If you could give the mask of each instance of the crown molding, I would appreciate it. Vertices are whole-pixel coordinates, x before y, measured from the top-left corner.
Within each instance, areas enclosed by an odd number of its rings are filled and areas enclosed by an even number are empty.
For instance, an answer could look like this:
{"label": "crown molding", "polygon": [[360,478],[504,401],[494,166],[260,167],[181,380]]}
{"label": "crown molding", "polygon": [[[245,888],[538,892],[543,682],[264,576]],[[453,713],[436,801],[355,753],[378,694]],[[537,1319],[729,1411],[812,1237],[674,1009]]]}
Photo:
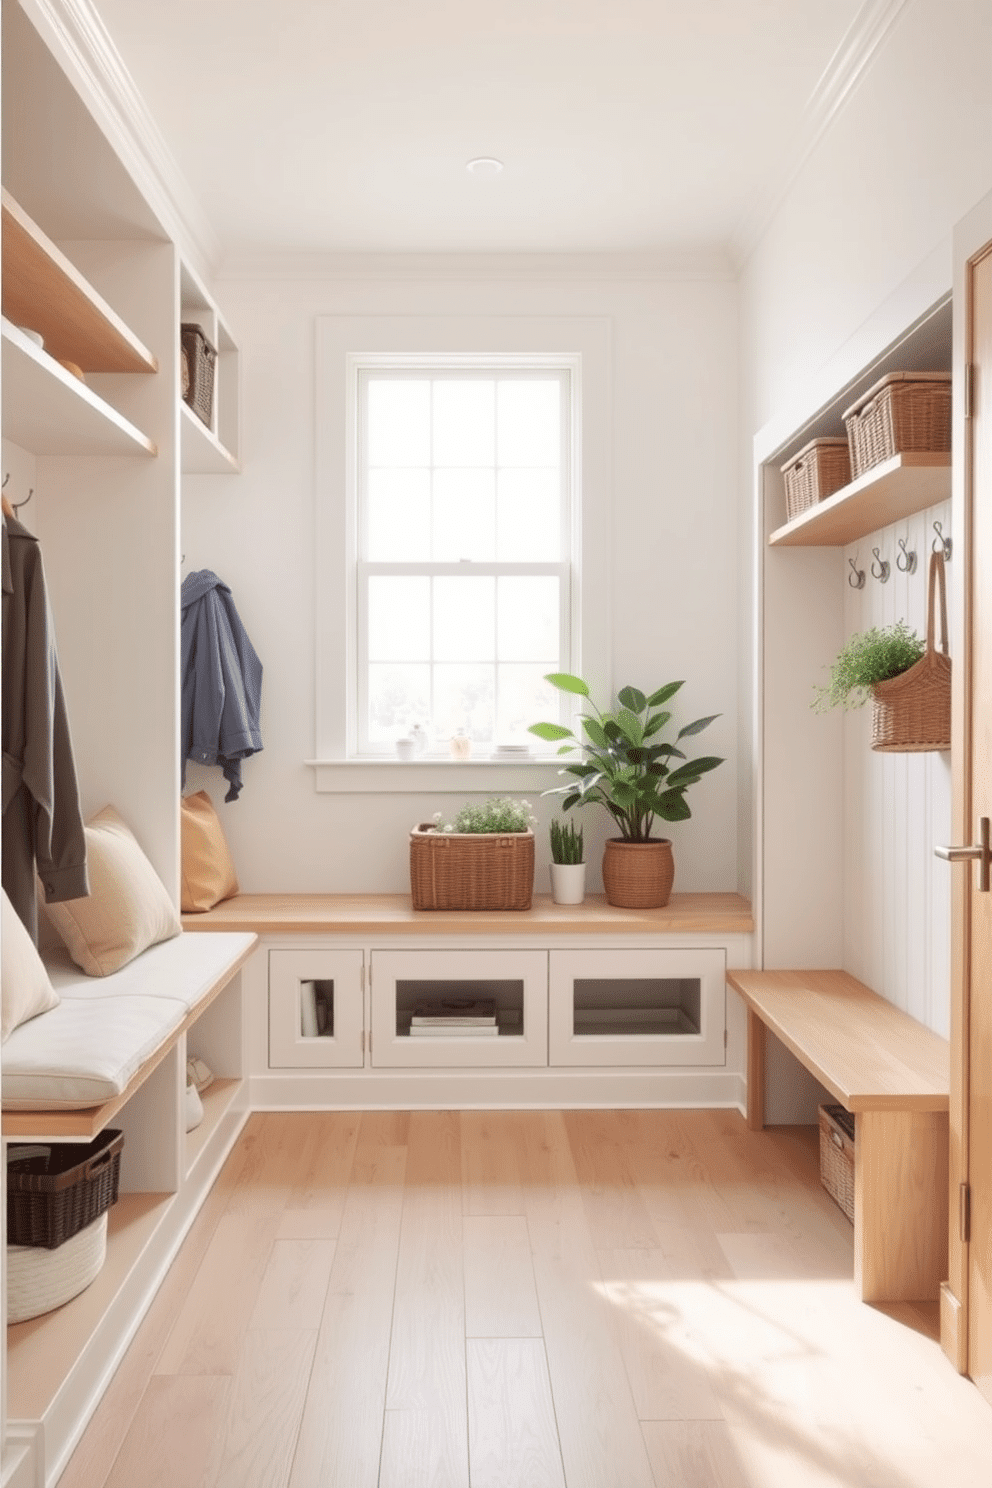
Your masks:
{"label": "crown molding", "polygon": [[807,162],[851,97],[911,0],[865,0],[815,87],[804,112],[802,125],[786,158],[732,235],[731,249],[738,272],[751,256]]}
{"label": "crown molding", "polygon": [[737,273],[729,253],[721,249],[703,248],[654,253],[389,253],[382,252],[238,254],[222,260],[217,277],[227,281],[404,281],[485,282],[562,281],[657,282],[734,281]]}
{"label": "crown molding", "polygon": [[185,178],[160,129],[150,113],[108,31],[90,0],[19,0],[38,30],[55,44],[63,66],[70,72],[124,163],[165,228],[200,273],[209,274],[222,257],[219,238]]}

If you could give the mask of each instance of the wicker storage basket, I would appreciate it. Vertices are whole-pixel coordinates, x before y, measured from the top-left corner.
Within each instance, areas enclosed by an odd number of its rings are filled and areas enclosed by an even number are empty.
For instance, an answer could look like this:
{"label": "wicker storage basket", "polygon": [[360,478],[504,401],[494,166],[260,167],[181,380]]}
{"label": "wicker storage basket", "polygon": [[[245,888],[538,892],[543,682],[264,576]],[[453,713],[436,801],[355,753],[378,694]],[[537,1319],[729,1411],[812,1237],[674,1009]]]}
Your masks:
{"label": "wicker storage basket", "polygon": [[855,1167],[855,1119],[842,1105],[830,1105],[818,1107],[821,1183],[853,1224],[854,1219]]}
{"label": "wicker storage basket", "polygon": [[852,471],[854,478],[898,453],[951,451],[951,379],[949,373],[937,372],[892,373],[879,381],[843,415],[849,442]]}
{"label": "wicker storage basket", "polygon": [[108,1129],[90,1144],[56,1144],[9,1148],[7,1178],[7,1245],[41,1247],[54,1250],[89,1225],[116,1202],[119,1189],[120,1156],[125,1140],[122,1132]]}
{"label": "wicker storage basket", "polygon": [[533,832],[476,834],[440,833],[428,823],[413,827],[410,838],[410,869],[412,902],[414,910],[526,910],[531,907],[534,872],[535,845]]}
{"label": "wicker storage basket", "polygon": [[[926,649],[922,658],[905,672],[874,685],[872,689],[872,749],[879,752],[926,752],[950,749],[951,717],[951,661],[947,651],[947,614],[943,553],[933,552],[930,561]],[[934,635],[938,588],[941,624],[941,648],[936,650]]]}
{"label": "wicker storage basket", "polygon": [[787,520],[791,521],[800,514],[848,484],[851,479],[850,453],[847,438],[843,437],[817,439],[808,444],[781,468],[785,483]]}
{"label": "wicker storage basket", "polygon": [[40,1246],[8,1246],[6,1266],[8,1323],[16,1323],[38,1316],[66,1303],[85,1289],[96,1277],[104,1264],[106,1253],[108,1217],[106,1211],[54,1251]]}
{"label": "wicker storage basket", "polygon": [[209,342],[200,326],[194,323],[181,323],[181,346],[183,367],[182,398],[206,426],[211,426],[217,352]]}

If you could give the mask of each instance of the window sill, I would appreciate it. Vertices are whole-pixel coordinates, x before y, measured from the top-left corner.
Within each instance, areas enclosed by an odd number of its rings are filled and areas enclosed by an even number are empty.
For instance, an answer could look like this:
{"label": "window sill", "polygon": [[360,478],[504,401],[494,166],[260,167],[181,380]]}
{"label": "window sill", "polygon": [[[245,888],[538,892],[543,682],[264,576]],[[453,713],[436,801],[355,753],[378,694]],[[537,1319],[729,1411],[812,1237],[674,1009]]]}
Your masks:
{"label": "window sill", "polygon": [[314,770],[314,786],[317,793],[354,793],[442,794],[491,793],[519,795],[523,791],[538,793],[558,786],[560,765],[556,759],[511,761],[478,759],[455,761],[448,759],[419,759],[411,761],[383,758],[344,760],[308,760],[303,763]]}

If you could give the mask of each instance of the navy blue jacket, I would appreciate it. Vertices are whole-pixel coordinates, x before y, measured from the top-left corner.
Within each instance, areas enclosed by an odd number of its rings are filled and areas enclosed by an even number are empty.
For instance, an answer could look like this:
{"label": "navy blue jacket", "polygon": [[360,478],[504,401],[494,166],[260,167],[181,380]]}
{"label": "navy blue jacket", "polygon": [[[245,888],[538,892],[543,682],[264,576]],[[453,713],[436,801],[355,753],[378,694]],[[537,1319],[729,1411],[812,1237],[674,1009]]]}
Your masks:
{"label": "navy blue jacket", "polygon": [[241,790],[241,761],[263,747],[259,727],[262,667],[236,610],[230,589],[210,569],[191,572],[183,582],[181,592],[181,709],[183,785],[187,760],[221,766],[229,787],[225,801],[236,800]]}

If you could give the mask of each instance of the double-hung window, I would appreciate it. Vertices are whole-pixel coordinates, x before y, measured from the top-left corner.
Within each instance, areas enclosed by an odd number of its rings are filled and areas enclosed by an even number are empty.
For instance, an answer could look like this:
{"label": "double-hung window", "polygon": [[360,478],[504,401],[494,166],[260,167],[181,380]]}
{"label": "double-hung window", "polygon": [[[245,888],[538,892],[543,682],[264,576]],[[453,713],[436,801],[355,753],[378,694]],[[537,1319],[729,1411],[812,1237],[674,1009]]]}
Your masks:
{"label": "double-hung window", "polygon": [[451,738],[467,735],[475,758],[494,754],[501,747],[536,743],[526,730],[536,719],[557,717],[561,700],[542,678],[572,664],[573,405],[570,367],[536,359],[359,365],[356,410],[356,739],[359,756],[391,755],[398,739],[414,730],[426,737],[428,752],[447,754]]}

